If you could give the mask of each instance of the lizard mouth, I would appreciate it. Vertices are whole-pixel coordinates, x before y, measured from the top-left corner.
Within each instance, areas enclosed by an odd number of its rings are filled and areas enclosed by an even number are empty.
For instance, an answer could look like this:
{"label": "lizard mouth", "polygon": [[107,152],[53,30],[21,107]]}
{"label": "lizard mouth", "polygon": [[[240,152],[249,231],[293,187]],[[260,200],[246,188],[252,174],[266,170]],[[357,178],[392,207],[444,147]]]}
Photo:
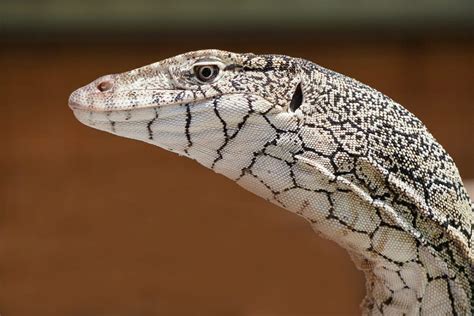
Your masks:
{"label": "lizard mouth", "polygon": [[81,122],[86,125],[92,126],[104,122],[128,123],[141,122],[153,119],[159,111],[159,109],[155,107],[150,107],[134,109],[119,110],[97,111],[91,110],[90,108],[72,103],[69,104],[76,118]]}
{"label": "lizard mouth", "polygon": [[75,101],[71,100],[71,97],[68,102],[68,105],[71,110],[75,111],[79,110],[79,111],[83,110],[81,111],[89,110],[89,107],[87,106],[82,105]]}
{"label": "lizard mouth", "polygon": [[68,103],[69,107],[74,111],[79,110],[93,112],[109,112],[134,110],[146,108],[166,107],[180,105],[190,103],[202,102],[213,98],[213,96],[196,98],[195,92],[188,90],[175,90],[153,89],[139,89],[104,92],[90,91],[90,87],[86,86],[75,91],[70,95]]}
{"label": "lizard mouth", "polygon": [[212,95],[206,95],[201,91],[194,89],[189,89],[166,87],[160,87],[155,85],[141,86],[137,87],[132,84],[125,83],[121,84],[120,74],[114,74],[101,77],[71,93],[68,102],[69,107],[75,112],[81,111],[109,113],[133,111],[144,109],[165,108],[172,106],[178,106],[186,104],[202,102],[215,97]]}

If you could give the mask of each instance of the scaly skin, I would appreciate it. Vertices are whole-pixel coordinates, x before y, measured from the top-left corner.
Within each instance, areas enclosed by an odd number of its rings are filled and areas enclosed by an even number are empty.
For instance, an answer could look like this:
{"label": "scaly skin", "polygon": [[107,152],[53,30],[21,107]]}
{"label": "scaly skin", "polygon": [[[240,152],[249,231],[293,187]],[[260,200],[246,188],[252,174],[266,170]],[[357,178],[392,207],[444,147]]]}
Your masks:
{"label": "scaly skin", "polygon": [[[362,305],[363,313],[374,315],[471,315],[473,254],[472,249],[473,209],[454,162],[418,119],[400,105],[377,91],[357,81],[302,59],[273,55],[238,54],[216,50],[204,50],[184,54],[125,73],[105,76],[77,90],[71,95],[69,103],[79,121],[89,126],[121,136],[144,141],[193,159],[273,203],[307,219],[316,231],[347,249],[359,269],[365,271],[367,282],[367,295]],[[208,80],[198,73],[206,67],[217,77]]]}

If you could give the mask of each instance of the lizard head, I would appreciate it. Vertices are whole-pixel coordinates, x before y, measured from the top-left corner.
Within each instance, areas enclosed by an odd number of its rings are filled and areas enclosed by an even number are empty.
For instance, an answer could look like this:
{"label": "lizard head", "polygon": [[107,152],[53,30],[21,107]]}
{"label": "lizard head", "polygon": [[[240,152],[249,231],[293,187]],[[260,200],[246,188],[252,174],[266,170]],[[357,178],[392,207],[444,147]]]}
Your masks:
{"label": "lizard head", "polygon": [[[191,157],[208,166],[214,165],[221,159],[225,152],[240,156],[246,149],[251,151],[275,137],[275,129],[282,128],[271,125],[278,124],[288,126],[296,124],[298,110],[294,107],[302,102],[302,98],[300,69],[297,60],[286,56],[245,54],[239,54],[217,50],[203,50],[187,53],[123,73],[103,76],[72,93],[69,100],[69,104],[78,120],[89,126],[122,136],[149,142],[174,152]],[[268,134],[264,129],[271,130]]]}

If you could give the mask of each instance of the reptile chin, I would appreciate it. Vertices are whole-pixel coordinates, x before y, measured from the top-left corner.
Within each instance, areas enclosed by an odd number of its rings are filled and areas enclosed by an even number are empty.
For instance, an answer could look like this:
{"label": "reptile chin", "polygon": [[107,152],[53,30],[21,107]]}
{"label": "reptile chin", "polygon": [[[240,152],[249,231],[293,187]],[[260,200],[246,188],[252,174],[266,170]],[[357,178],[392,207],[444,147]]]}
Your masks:
{"label": "reptile chin", "polygon": [[148,121],[156,117],[157,109],[153,107],[142,108],[134,110],[129,109],[123,110],[97,111],[91,110],[86,107],[77,107],[71,106],[74,114],[78,120],[87,125],[91,125],[87,123],[111,122],[109,121],[120,122],[135,122]]}
{"label": "reptile chin", "polygon": [[145,106],[140,108],[107,110],[97,111],[85,106],[77,106],[73,103],[68,105],[70,105],[76,118],[82,123],[93,128],[114,134],[147,142],[151,142],[158,145],[166,142],[166,137],[170,137],[174,139],[183,134],[183,128],[186,124],[186,108],[184,105],[170,106]]}

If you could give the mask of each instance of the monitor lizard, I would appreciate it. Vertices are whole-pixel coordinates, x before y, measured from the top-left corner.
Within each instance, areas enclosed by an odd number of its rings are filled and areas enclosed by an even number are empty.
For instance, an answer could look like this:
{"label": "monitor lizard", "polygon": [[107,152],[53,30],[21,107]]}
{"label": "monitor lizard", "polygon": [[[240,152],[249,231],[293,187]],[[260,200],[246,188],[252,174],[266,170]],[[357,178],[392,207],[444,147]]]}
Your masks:
{"label": "monitor lizard", "polygon": [[127,72],[104,76],[73,92],[68,102],[78,120],[91,127],[118,135],[147,142],[195,160],[204,166],[233,180],[246,189],[281,207],[305,218],[317,233],[335,242],[346,249],[358,268],[365,272],[367,294],[361,306],[363,314],[378,315],[471,315],[473,294],[473,207],[453,160],[427,130],[421,121],[399,104],[367,85],[303,59],[279,55],[240,54],[218,50],[201,50],[180,55]]}

